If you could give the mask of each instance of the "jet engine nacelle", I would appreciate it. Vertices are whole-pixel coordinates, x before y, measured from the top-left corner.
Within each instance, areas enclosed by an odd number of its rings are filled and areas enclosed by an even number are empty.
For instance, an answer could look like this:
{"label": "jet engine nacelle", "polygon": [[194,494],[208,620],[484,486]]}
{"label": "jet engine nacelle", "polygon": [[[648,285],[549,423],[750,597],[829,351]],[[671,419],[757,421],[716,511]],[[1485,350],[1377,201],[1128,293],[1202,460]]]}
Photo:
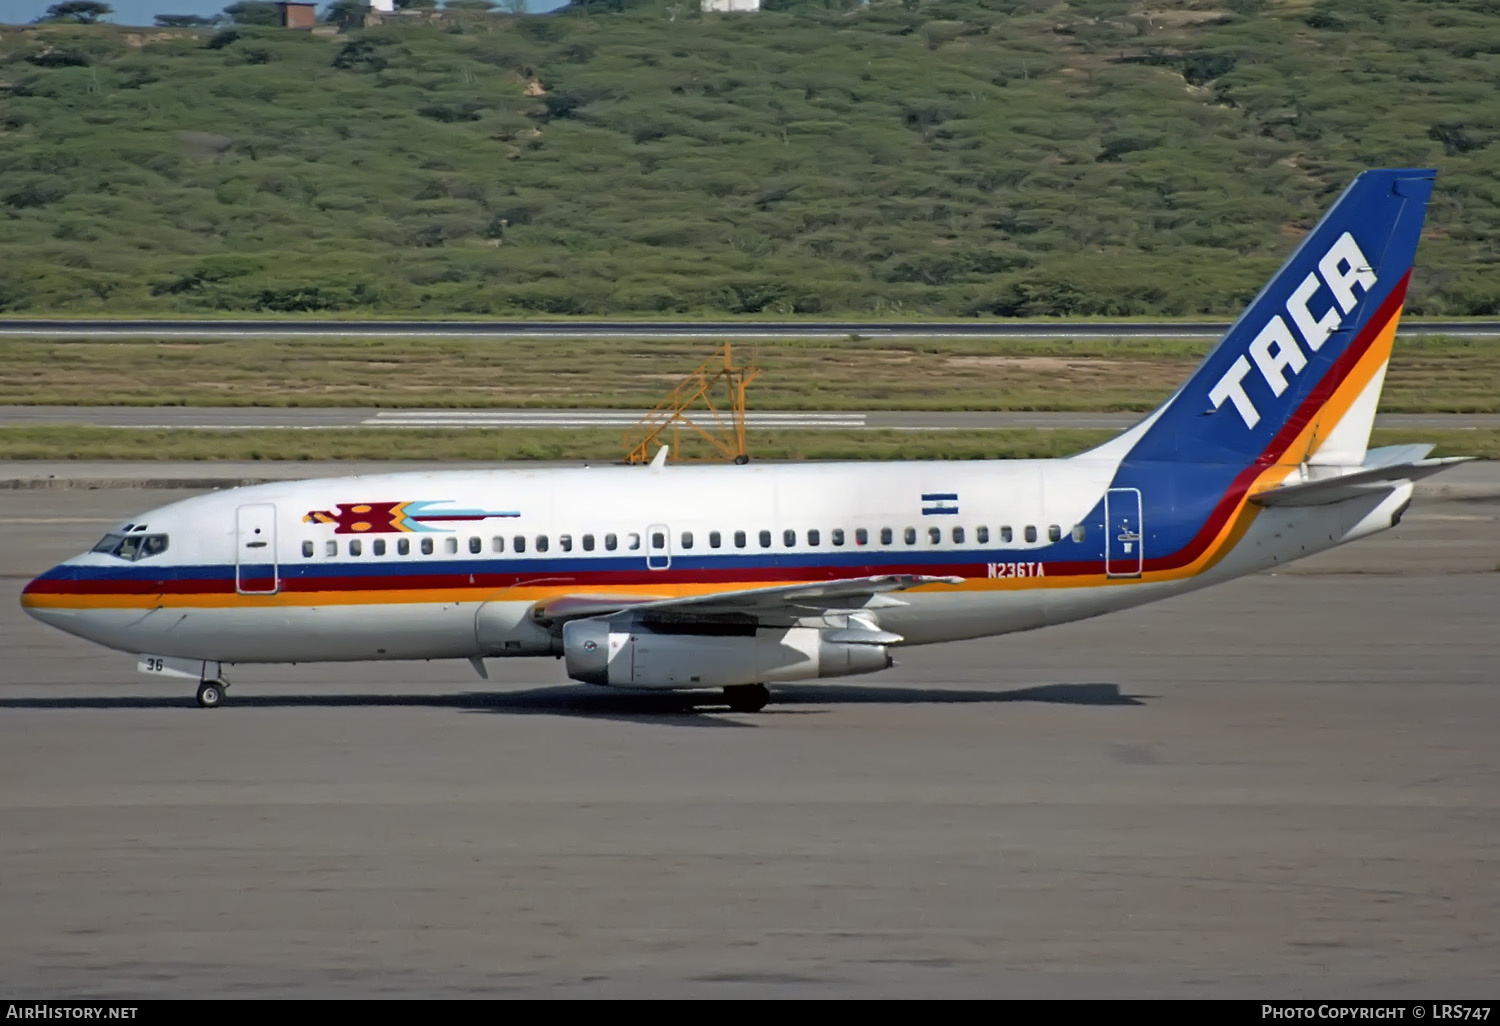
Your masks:
{"label": "jet engine nacelle", "polygon": [[[678,630],[663,633],[637,624],[578,619],[563,626],[563,648],[568,675],[575,680],[593,684],[642,689],[691,689],[792,681],[874,672],[894,665],[885,644],[831,639],[828,631],[815,628],[756,628],[750,625],[716,630],[700,625],[697,633]],[[869,631],[871,638],[894,637]],[[846,637],[860,632],[839,631]]]}

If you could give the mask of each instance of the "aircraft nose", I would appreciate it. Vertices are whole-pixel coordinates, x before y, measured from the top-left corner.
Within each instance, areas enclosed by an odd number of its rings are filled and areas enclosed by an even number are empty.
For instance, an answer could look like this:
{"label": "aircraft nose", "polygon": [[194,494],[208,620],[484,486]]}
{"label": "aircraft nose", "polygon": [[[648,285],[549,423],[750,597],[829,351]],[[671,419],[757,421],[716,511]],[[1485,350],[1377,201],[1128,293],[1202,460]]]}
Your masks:
{"label": "aircraft nose", "polygon": [[[131,650],[143,640],[140,624],[144,610],[130,604],[135,595],[120,592],[121,581],[87,561],[69,560],[54,567],[26,584],[20,595],[21,606],[30,616],[63,632],[111,647]],[[113,589],[123,600],[123,604],[112,604],[108,601]],[[137,594],[152,587],[151,581],[137,587]]]}
{"label": "aircraft nose", "polygon": [[47,592],[46,583],[49,577],[55,575],[56,571],[55,567],[28,582],[22,589],[20,598],[21,606],[29,615],[44,622],[51,622],[47,615],[47,608],[44,596]]}
{"label": "aircraft nose", "polygon": [[66,576],[63,565],[59,565],[33,579],[23,587],[20,597],[21,606],[27,614],[44,623],[74,633],[78,633],[77,611],[68,606],[62,584]]}

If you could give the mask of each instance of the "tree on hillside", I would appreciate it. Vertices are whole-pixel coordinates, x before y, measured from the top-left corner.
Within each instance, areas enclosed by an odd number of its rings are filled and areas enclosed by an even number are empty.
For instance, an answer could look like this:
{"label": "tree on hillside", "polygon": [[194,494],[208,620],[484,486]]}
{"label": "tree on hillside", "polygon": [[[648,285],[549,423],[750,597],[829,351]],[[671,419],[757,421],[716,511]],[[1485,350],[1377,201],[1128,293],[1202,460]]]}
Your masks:
{"label": "tree on hillside", "polygon": [[65,0],[48,8],[46,14],[38,21],[70,21],[83,24],[94,24],[99,18],[112,14],[113,10],[109,5],[95,0]]}
{"label": "tree on hillside", "polygon": [[278,26],[281,22],[281,17],[274,3],[261,0],[241,0],[223,9],[224,16],[237,25],[256,26]]}
{"label": "tree on hillside", "polygon": [[444,10],[477,11],[489,11],[495,9],[497,5],[489,0],[445,0]]}
{"label": "tree on hillside", "polygon": [[429,10],[436,9],[438,5],[437,0],[394,0],[394,5],[397,10]]}
{"label": "tree on hillside", "polygon": [[363,0],[335,0],[328,6],[323,19],[325,23],[337,26],[342,31],[363,27],[366,7]]}
{"label": "tree on hillside", "polygon": [[501,0],[501,7],[506,11],[513,14],[519,15],[528,13],[529,9],[528,0]]}
{"label": "tree on hillside", "polygon": [[171,14],[160,14],[155,16],[155,24],[160,27],[200,27],[211,26],[216,23],[217,18],[204,17],[193,15]]}
{"label": "tree on hillside", "polygon": [[628,9],[643,5],[648,0],[572,0],[561,10],[572,11],[580,11],[587,13],[608,11],[613,12],[621,12]]}

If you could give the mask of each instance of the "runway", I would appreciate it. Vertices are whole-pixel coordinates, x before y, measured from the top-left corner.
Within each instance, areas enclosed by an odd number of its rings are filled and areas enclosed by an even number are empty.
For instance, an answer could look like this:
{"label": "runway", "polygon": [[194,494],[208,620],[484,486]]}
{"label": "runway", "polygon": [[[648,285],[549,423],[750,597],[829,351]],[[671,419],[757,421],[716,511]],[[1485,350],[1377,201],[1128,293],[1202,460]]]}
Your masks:
{"label": "runway", "polygon": [[[284,429],[323,430],[361,428],[393,429],[600,428],[631,428],[640,422],[648,410],[550,409],[409,409],[286,407],[91,406],[12,406],[0,406],[0,427],[34,427],[68,425],[138,429],[245,430]],[[1127,429],[1145,416],[1145,412],[987,411],[941,412],[883,411],[777,411],[745,413],[748,430],[825,429],[858,429],[912,431],[1007,429]],[[1377,428],[1500,429],[1500,414],[1379,414]],[[709,429],[715,424],[710,414],[698,413],[687,418]]]}
{"label": "runway", "polygon": [[[812,338],[816,337],[913,338],[1107,339],[1112,338],[1220,338],[1230,323],[1209,321],[1165,321],[1079,322],[988,320],[890,322],[844,321],[653,321],[631,320],[522,321],[257,319],[249,320],[0,318],[0,337],[123,337],[219,339],[241,337],[477,337],[498,339],[527,337],[660,339],[665,338]],[[1401,336],[1434,335],[1489,338],[1500,337],[1500,320],[1411,320],[1402,322]]]}
{"label": "runway", "polygon": [[[485,682],[463,664],[242,669],[223,709],[199,711],[187,686],[138,679],[129,656],[97,649],[25,618],[14,598],[27,577],[92,544],[107,526],[190,490],[88,487],[103,471],[54,465],[54,488],[0,490],[0,643],[7,654],[0,676],[0,989],[24,997],[995,997],[1492,998],[1500,948],[1500,745],[1500,631],[1500,468],[1480,463],[1430,479],[1399,528],[1284,570],[1091,622],[940,648],[908,650],[883,674],[781,688],[762,714],[567,684],[557,662],[492,662]],[[160,465],[152,481],[189,481],[204,468]],[[324,468],[259,466],[263,476],[307,476]]]}

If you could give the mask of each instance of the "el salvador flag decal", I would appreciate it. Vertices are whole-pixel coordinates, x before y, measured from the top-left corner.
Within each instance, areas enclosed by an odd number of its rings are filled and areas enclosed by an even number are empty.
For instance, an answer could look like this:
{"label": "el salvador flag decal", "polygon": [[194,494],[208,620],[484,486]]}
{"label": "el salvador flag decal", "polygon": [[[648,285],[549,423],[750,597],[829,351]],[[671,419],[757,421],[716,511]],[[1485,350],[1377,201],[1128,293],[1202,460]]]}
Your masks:
{"label": "el salvador flag decal", "polygon": [[954,493],[928,493],[921,496],[923,507],[922,511],[923,515],[955,515],[959,513],[958,502],[958,495]]}

